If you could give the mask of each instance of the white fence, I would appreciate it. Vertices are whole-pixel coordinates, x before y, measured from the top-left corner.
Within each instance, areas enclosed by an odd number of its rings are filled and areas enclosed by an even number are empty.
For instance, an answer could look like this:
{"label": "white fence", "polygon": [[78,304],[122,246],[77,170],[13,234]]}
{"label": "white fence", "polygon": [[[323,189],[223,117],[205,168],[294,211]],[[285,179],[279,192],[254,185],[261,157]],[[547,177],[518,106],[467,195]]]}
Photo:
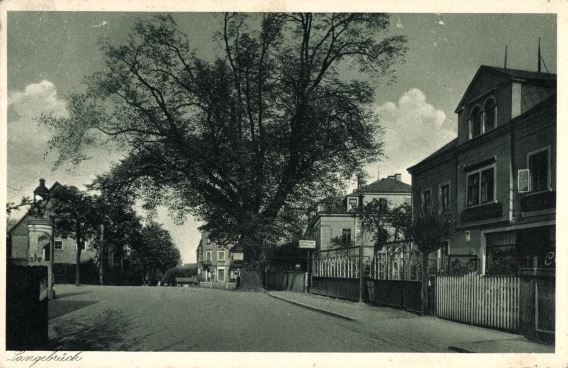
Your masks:
{"label": "white fence", "polygon": [[476,325],[489,327],[512,331],[517,331],[519,327],[519,320],[520,278],[516,276],[486,276],[473,273],[461,276],[436,276],[436,312],[438,317]]}

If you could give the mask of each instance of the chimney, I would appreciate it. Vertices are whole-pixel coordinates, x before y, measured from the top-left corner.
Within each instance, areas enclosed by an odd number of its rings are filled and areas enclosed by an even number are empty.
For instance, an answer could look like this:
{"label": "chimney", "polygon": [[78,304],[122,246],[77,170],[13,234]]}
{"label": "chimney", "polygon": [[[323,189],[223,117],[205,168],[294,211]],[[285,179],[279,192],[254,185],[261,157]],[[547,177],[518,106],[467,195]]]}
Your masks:
{"label": "chimney", "polygon": [[396,173],[395,176],[395,180],[400,182],[401,180],[401,175],[400,173]]}

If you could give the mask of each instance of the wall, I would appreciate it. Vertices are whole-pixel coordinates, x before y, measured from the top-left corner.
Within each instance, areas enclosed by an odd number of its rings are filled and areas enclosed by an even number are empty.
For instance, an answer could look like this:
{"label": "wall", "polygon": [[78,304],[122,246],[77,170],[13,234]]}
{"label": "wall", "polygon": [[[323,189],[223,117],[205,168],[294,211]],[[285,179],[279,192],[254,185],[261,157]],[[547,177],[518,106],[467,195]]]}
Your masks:
{"label": "wall", "polygon": [[[468,93],[464,98],[464,103],[473,102],[471,105],[464,106],[464,109],[459,113],[458,120],[458,127],[459,145],[468,141],[468,120],[472,110],[478,102],[482,107],[486,97],[491,96],[495,97],[498,107],[497,122],[498,126],[508,122],[511,118],[511,85],[508,78],[498,73],[484,71],[479,74],[478,78]],[[475,98],[481,96],[478,100],[472,101]],[[496,90],[492,93],[487,93],[494,89]]]}

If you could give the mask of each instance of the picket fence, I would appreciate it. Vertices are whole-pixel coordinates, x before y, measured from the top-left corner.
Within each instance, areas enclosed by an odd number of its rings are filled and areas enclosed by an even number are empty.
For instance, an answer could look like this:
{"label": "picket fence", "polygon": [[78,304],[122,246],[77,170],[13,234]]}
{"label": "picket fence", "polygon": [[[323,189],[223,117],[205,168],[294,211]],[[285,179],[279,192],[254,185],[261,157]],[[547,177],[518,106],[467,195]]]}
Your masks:
{"label": "picket fence", "polygon": [[438,317],[451,320],[482,326],[511,331],[518,331],[520,316],[519,310],[520,298],[520,278],[516,276],[485,276],[474,273],[457,276],[436,276],[436,313]]}

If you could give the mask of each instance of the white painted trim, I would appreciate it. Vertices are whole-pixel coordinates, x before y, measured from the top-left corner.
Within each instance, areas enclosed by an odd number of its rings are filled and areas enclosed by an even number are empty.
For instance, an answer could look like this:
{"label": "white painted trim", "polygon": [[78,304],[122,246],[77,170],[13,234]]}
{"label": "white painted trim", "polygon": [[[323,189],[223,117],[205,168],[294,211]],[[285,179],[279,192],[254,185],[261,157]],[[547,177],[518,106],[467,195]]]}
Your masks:
{"label": "white painted trim", "polygon": [[[466,202],[465,204],[466,208],[471,208],[492,203],[497,203],[497,195],[496,191],[497,187],[497,180],[496,176],[497,172],[497,166],[495,161],[494,163],[472,171],[466,172],[466,187],[465,185],[466,191],[465,196]],[[485,171],[492,168],[493,168],[493,201],[481,202],[481,172]],[[471,205],[469,205],[468,196],[469,188],[468,181],[469,177],[479,172],[478,191],[478,195],[479,203]]]}
{"label": "white painted trim", "polygon": [[[226,255],[224,250],[218,250],[217,253],[217,261],[225,261],[226,259]],[[223,256],[222,260],[220,256],[222,254]]]}
{"label": "white painted trim", "polygon": [[[547,146],[528,152],[526,158],[526,168],[529,169],[529,193],[533,193],[533,187],[532,189],[533,184],[530,178],[531,174],[530,173],[530,166],[529,168],[530,157],[541,152],[547,151],[548,164],[547,177],[547,190],[550,191],[552,190],[552,184],[551,175],[552,171],[551,152],[551,145],[547,145]],[[545,191],[543,190],[538,192]]]}

